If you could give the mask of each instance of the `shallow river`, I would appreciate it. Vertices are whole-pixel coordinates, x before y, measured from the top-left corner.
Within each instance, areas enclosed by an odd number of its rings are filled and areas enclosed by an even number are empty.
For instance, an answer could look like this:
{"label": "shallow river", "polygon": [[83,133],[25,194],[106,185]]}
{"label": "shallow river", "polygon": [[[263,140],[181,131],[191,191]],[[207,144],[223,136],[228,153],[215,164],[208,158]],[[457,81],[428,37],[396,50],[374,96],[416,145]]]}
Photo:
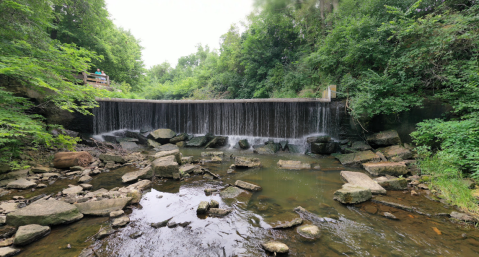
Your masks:
{"label": "shallow river", "polygon": [[[92,237],[102,226],[108,226],[108,218],[87,218],[70,225],[53,228],[51,234],[25,248],[18,256],[77,256],[82,249],[93,243],[99,256],[271,256],[261,248],[260,243],[272,239],[286,243],[290,249],[289,256],[479,256],[479,234],[476,228],[451,223],[448,218],[435,216],[435,213],[449,213],[454,210],[425,198],[425,191],[414,197],[400,191],[388,191],[387,200],[414,207],[431,216],[408,212],[370,202],[354,206],[345,206],[333,200],[333,193],[343,185],[338,174],[342,170],[360,171],[358,168],[345,168],[333,158],[315,158],[304,155],[279,154],[274,156],[254,155],[250,152],[227,151],[222,164],[205,163],[205,167],[221,176],[221,180],[209,180],[198,174],[182,182],[171,180],[159,181],[149,192],[145,193],[139,205],[127,210],[130,214],[131,223],[106,239],[97,242]],[[299,237],[295,228],[280,230],[271,229],[272,225],[299,217],[293,210],[298,205],[319,216],[334,218],[337,222],[314,223],[322,230],[321,239],[314,241],[305,241]],[[228,183],[233,184],[238,179],[259,184],[264,189],[250,197],[232,201],[224,201],[217,193],[206,197],[204,188],[222,188]],[[98,175],[91,182],[95,190],[103,187],[109,189],[121,185],[121,175],[134,169],[127,167]],[[232,213],[222,218],[196,215],[196,208],[199,201],[218,200],[220,208],[233,209]],[[237,170],[230,175],[225,172],[233,162],[229,155],[259,157],[264,167],[256,169]],[[276,163],[281,159],[291,159],[321,165],[321,170],[294,171],[277,169]],[[163,221],[170,218],[176,222],[191,222],[190,226],[170,228],[166,227],[157,229],[150,227],[150,223]],[[74,181],[59,181],[44,189],[45,193],[58,191]],[[182,155],[199,157],[202,150],[194,149],[181,149]],[[395,215],[400,220],[389,220],[381,214],[387,211]],[[132,240],[129,235],[142,230],[143,236]],[[72,248],[67,250],[67,244],[71,244]]]}

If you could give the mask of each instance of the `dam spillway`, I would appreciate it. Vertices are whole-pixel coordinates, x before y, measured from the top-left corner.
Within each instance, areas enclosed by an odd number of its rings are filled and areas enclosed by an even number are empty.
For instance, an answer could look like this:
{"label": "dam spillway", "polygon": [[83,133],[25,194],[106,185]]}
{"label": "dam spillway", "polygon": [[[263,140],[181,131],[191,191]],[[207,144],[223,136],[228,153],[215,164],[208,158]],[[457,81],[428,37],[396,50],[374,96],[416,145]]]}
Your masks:
{"label": "dam spillway", "polygon": [[168,101],[117,99],[97,99],[100,107],[93,109],[93,134],[99,134],[120,129],[141,130],[149,130],[159,128],[169,128],[179,133],[200,134],[212,133],[216,135],[234,135],[258,137],[291,138],[299,138],[312,134],[327,134],[337,138],[339,131],[339,124],[342,114],[341,102],[327,102],[320,99],[259,99],[237,100],[187,101]]}

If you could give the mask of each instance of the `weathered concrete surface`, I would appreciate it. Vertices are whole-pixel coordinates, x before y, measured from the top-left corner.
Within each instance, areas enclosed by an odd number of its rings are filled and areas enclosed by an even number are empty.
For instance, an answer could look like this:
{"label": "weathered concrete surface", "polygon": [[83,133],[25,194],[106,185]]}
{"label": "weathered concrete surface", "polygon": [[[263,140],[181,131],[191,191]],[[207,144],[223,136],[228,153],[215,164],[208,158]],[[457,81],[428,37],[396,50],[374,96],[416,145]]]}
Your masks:
{"label": "weathered concrete surface", "polygon": [[356,165],[362,163],[379,161],[380,158],[373,152],[371,151],[362,151],[364,152],[360,152],[347,154],[336,155],[335,157],[344,165]]}
{"label": "weathered concrete surface", "polygon": [[372,198],[372,194],[370,189],[347,183],[342,186],[342,189],[337,190],[334,194],[334,200],[336,200],[344,204],[354,204],[364,202]]}
{"label": "weathered concrete surface", "polygon": [[390,131],[385,131],[377,133],[367,137],[367,140],[370,145],[374,147],[388,146],[401,144],[401,141],[397,131],[393,130],[388,130]]}
{"label": "weathered concrete surface", "polygon": [[368,163],[363,163],[363,168],[367,171],[372,175],[377,176],[389,175],[394,176],[399,176],[407,174],[408,170],[407,165],[403,162],[370,162]]}
{"label": "weathered concrete surface", "polygon": [[79,212],[76,206],[61,201],[53,200],[39,200],[34,202],[26,207],[7,214],[7,225],[20,226],[30,224],[36,224],[48,226],[53,225],[65,224],[73,222],[83,218],[83,214]]}
{"label": "weathered concrete surface", "polygon": [[307,163],[302,163],[301,161],[283,160],[279,160],[277,164],[279,168],[284,169],[292,170],[296,170],[311,169],[311,164]]}
{"label": "weathered concrete surface", "polygon": [[347,183],[358,186],[370,189],[373,194],[386,194],[386,190],[382,187],[375,181],[371,179],[368,175],[365,174],[360,172],[342,171],[341,170],[340,175]]}
{"label": "weathered concrete surface", "polygon": [[382,152],[385,156],[386,158],[390,159],[394,157],[398,157],[404,160],[408,159],[412,157],[412,152],[409,150],[399,145],[394,145],[392,146],[391,146],[383,148],[379,148],[378,151]]}
{"label": "weathered concrete surface", "polygon": [[100,216],[108,216],[111,212],[121,210],[133,199],[130,196],[125,198],[120,198],[108,199],[96,201],[91,201],[83,203],[79,203],[75,204],[75,205],[81,213],[85,215]]}
{"label": "weathered concrete surface", "polygon": [[261,186],[246,182],[244,181],[238,180],[235,182],[235,186],[251,191],[260,191],[262,190]]}
{"label": "weathered concrete surface", "polygon": [[13,244],[16,245],[21,246],[26,245],[38,240],[43,237],[44,237],[50,233],[51,229],[47,226],[43,226],[35,224],[29,224],[31,225],[20,226],[17,231],[15,235],[15,238]]}

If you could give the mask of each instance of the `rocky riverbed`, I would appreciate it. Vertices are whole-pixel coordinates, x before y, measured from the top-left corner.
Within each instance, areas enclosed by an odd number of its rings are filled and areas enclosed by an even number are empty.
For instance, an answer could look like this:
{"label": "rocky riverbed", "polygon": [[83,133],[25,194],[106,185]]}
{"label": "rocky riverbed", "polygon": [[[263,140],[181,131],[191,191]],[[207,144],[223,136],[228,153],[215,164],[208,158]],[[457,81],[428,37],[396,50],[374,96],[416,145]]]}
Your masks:
{"label": "rocky riverbed", "polygon": [[[58,169],[45,162],[26,170],[6,173],[9,177],[3,180],[1,228],[0,257],[15,254],[22,256],[134,256],[140,253],[145,256],[252,256],[288,253],[293,256],[315,256],[319,253],[329,256],[351,255],[396,256],[475,256],[479,249],[479,233],[472,225],[474,218],[440,202],[429,189],[426,177],[416,176],[412,151],[400,143],[398,135],[390,132],[370,137],[366,142],[334,141],[328,137],[312,137],[307,139],[314,154],[306,155],[290,153],[287,142],[266,141],[265,145],[250,148],[249,143],[239,141],[235,148],[229,149],[226,137],[204,136],[194,148],[182,148],[196,139],[164,129],[145,137],[146,146],[141,146],[139,133],[124,142],[136,142],[122,148],[115,144],[101,143],[99,147],[79,145],[78,150],[92,154],[92,162],[85,167],[73,166],[66,169]],[[338,152],[332,157],[324,151]]]}

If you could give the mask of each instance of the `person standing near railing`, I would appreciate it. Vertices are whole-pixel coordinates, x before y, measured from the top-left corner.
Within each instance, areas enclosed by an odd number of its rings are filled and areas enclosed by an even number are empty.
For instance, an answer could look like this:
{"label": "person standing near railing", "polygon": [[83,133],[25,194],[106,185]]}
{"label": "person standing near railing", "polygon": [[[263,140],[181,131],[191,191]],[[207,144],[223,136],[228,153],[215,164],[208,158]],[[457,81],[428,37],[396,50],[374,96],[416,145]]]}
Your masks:
{"label": "person standing near railing", "polygon": [[[102,75],[102,71],[101,73],[100,69],[96,69],[98,70],[94,73],[97,75]],[[98,83],[101,78],[102,77],[97,76],[96,78],[97,82]]]}
{"label": "person standing near railing", "polygon": [[100,83],[105,84],[106,84],[106,75],[104,71],[101,71],[101,75],[103,75],[101,78],[102,82]]}

